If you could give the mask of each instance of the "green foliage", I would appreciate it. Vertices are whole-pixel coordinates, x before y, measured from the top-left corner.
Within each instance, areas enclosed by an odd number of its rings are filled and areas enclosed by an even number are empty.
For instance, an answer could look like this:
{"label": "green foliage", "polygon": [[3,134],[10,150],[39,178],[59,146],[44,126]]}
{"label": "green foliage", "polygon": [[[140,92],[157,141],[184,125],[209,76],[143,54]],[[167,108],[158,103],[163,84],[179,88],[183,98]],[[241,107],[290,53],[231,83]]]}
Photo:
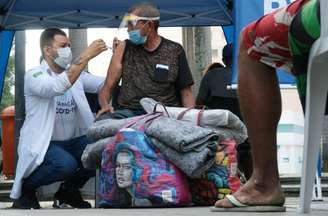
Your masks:
{"label": "green foliage", "polygon": [[14,105],[15,101],[14,97],[13,90],[15,83],[15,65],[14,55],[11,55],[9,58],[7,68],[4,85],[2,97],[1,99],[0,110],[1,111],[5,108],[9,106]]}

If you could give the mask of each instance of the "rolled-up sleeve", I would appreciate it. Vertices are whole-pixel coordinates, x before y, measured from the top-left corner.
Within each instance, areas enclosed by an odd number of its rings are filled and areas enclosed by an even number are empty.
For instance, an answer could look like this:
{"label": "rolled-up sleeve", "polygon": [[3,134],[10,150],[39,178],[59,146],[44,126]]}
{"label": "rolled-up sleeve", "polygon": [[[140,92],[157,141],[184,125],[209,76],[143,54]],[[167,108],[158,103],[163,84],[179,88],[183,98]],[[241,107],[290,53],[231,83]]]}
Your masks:
{"label": "rolled-up sleeve", "polygon": [[83,83],[84,91],[90,93],[98,93],[101,89],[105,81],[105,77],[97,76],[91,74],[91,73],[83,71],[80,78],[81,78]]}

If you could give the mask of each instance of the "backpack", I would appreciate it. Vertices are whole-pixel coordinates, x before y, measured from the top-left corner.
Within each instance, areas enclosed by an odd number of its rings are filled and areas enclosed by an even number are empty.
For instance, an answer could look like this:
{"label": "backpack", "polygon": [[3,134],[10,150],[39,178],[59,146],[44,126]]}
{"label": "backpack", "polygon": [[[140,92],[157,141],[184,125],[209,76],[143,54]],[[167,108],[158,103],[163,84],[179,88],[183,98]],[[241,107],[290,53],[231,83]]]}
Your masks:
{"label": "backpack", "polygon": [[[189,185],[187,180],[183,173],[173,164],[168,161],[152,144],[150,140],[143,131],[143,125],[149,120],[161,115],[157,113],[153,114],[148,114],[140,117],[138,124],[141,122],[140,131],[129,128],[122,129],[116,134],[114,142],[108,144],[102,154],[102,160],[100,174],[100,182],[98,194],[100,199],[99,204],[100,207],[127,207],[166,206],[186,206],[191,204],[191,195],[189,191]],[[134,122],[132,124],[138,123]]]}
{"label": "backpack", "polygon": [[232,139],[230,140],[224,140],[219,143],[217,149],[215,161],[214,165],[202,175],[202,177],[198,179],[190,179],[190,190],[192,197],[193,204],[198,205],[213,205],[217,200],[222,199],[228,194],[231,194],[238,190],[241,184],[238,173],[237,155],[236,148],[236,142]]}

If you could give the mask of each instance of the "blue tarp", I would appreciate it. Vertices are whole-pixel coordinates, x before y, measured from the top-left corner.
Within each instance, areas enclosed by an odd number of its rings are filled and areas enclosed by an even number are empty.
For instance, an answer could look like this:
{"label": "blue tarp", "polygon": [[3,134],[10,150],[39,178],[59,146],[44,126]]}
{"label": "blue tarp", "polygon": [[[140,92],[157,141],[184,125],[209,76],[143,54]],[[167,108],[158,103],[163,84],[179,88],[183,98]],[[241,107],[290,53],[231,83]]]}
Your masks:
{"label": "blue tarp", "polygon": [[234,26],[232,25],[228,26],[224,26],[223,27],[222,26],[223,30],[226,40],[227,43],[234,43]]}
{"label": "blue tarp", "polygon": [[[0,0],[0,29],[11,30],[16,30],[42,28],[51,27],[70,28],[109,27],[118,27],[121,18],[131,5],[135,4],[138,1],[132,0],[67,0],[63,1],[29,0]],[[292,0],[190,0],[186,1],[170,0],[152,0],[159,7],[161,14],[161,26],[225,26],[224,31],[228,42],[235,43],[234,62],[234,75],[233,82],[237,81],[236,61],[239,33],[244,26],[254,20],[262,16],[267,9],[274,9],[283,6]],[[2,81],[8,56],[8,51],[1,50],[0,78]],[[284,72],[279,72],[280,82],[284,84],[289,83],[294,83],[293,79]],[[10,47],[11,40],[4,37],[0,40],[1,46]],[[233,2],[233,13],[229,8],[231,2]],[[6,36],[13,35],[13,32],[9,33],[5,33]],[[1,81],[0,90],[4,86]]]}
{"label": "blue tarp", "polygon": [[6,70],[11,47],[13,38],[14,36],[14,32],[12,31],[4,31],[0,32],[0,103],[1,101],[2,95],[5,77]]}
{"label": "blue tarp", "polygon": [[[39,0],[0,0],[0,9],[6,13],[0,13],[0,24],[7,29],[24,29],[52,27],[67,28],[113,27],[118,27],[121,21],[121,17],[127,12],[129,7],[139,1],[133,0],[69,0],[61,1]],[[227,8],[230,0],[151,0],[160,9],[161,17],[161,26],[207,26],[232,25],[232,17],[231,12]]]}
{"label": "blue tarp", "polygon": [[[39,0],[0,0],[0,30],[12,30],[38,29],[47,27],[70,28],[114,27],[118,27],[121,21],[121,17],[127,12],[129,7],[139,1],[131,0],[69,0],[61,1]],[[152,2],[159,7],[161,15],[161,26],[209,26],[232,25],[233,21],[231,10],[228,10],[229,0],[190,0],[186,1],[170,0],[153,0]],[[3,80],[8,55],[8,53],[1,48],[1,56],[0,79]],[[9,46],[10,40],[2,39],[0,43]],[[0,90],[4,87],[0,82]]]}
{"label": "blue tarp", "polygon": [[[234,41],[236,45],[238,44],[239,34],[243,27],[267,13],[291,3],[291,0],[234,0],[234,9],[233,13],[234,17]],[[280,84],[295,84],[295,80],[293,76],[282,70],[277,70]],[[237,48],[238,46],[234,46],[234,66],[232,83],[237,83],[237,68],[236,70]]]}

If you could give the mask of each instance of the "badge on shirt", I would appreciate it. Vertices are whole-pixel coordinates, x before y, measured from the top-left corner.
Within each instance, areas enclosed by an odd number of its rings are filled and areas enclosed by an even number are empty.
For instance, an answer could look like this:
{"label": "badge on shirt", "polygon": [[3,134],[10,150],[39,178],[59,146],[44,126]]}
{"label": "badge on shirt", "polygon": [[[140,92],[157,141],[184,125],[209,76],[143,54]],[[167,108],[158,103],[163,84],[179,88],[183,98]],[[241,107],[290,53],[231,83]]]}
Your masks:
{"label": "badge on shirt", "polygon": [[167,65],[160,64],[156,64],[156,69],[160,69],[169,70],[169,66]]}
{"label": "badge on shirt", "polygon": [[36,78],[41,75],[44,74],[40,71],[33,73],[33,77]]}

